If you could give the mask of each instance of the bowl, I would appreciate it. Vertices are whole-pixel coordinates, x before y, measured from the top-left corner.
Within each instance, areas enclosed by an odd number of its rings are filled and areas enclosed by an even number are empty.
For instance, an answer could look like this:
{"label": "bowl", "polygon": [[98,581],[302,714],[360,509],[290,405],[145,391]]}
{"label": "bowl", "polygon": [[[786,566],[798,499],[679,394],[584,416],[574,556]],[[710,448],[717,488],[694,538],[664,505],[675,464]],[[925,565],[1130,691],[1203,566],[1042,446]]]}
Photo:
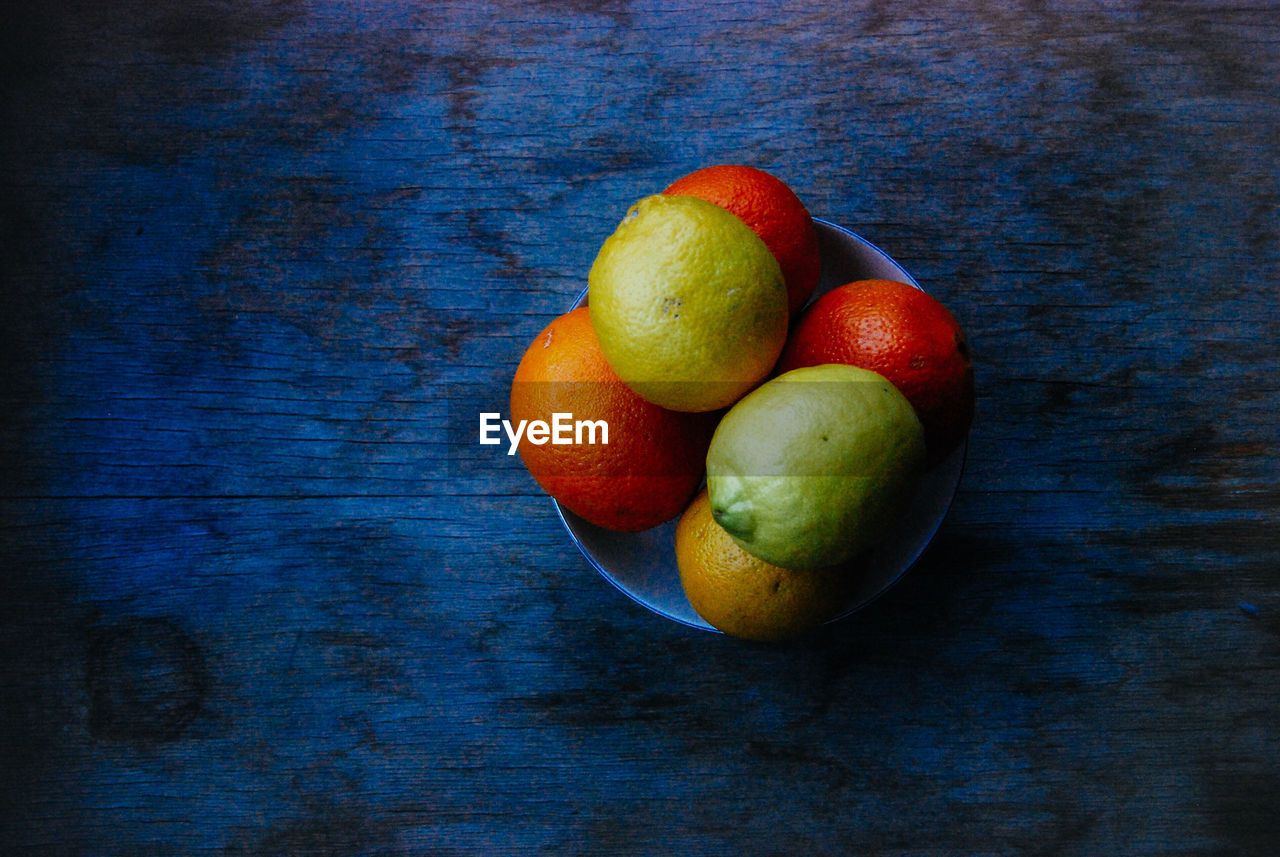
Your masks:
{"label": "bowl", "polygon": [[[675,520],[639,533],[617,533],[585,521],[556,502],[556,509],[572,541],[594,568],[615,587],[642,606],[659,615],[691,627],[720,633],[697,614],[685,595],[679,578],[674,547]],[[950,456],[927,471],[909,512],[868,555],[863,573],[849,600],[831,621],[838,621],[859,610],[893,586],[922,555],[940,527],[952,503],[962,475],[967,445],[964,441]],[[815,217],[822,259],[822,275],[812,299],[853,280],[879,278],[896,280],[921,288],[912,276],[886,253],[855,233],[832,222]],[[579,294],[571,309],[587,304],[587,289]]]}

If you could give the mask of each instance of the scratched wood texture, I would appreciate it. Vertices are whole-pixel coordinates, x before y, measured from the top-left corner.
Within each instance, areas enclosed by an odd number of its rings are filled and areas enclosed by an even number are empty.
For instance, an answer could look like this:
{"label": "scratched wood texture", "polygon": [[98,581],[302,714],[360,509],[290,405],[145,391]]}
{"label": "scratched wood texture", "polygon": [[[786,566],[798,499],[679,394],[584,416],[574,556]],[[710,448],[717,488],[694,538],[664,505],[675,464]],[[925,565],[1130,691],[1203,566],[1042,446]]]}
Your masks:
{"label": "scratched wood texture", "polygon": [[[874,3],[602,2],[386,3],[84,0],[9,6],[0,41],[4,114],[0,174],[0,851],[7,855],[783,855],[1275,855],[1280,794],[1280,311],[1280,6],[1269,2]],[[817,214],[850,226],[893,254],[962,319],[977,356],[978,410],[963,487],[934,548],[893,592],[854,618],[786,647],[748,645],[671,624],[635,606],[588,569],[518,460],[474,442],[475,415],[497,403],[526,344],[580,289],[596,249],[631,202],[697,166],[749,162],[783,176]]]}

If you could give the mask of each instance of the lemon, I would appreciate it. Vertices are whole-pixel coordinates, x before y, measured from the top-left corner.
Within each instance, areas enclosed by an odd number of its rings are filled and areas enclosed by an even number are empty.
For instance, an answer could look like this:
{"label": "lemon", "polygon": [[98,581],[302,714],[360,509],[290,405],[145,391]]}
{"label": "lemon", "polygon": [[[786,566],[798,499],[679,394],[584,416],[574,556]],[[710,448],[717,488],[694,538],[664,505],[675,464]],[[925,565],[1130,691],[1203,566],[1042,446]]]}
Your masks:
{"label": "lemon", "polygon": [[713,519],[705,489],[690,505],[677,524],[675,538],[677,564],[683,589],[697,613],[714,627],[729,635],[757,641],[774,642],[793,638],[812,630],[834,616],[848,602],[856,574],[852,565],[810,570],[791,570],[772,565],[741,549]]}
{"label": "lemon", "polygon": [[647,401],[678,411],[711,411],[728,406],[766,377],[781,352],[788,326],[787,292],[779,264],[762,240],[741,220],[718,206],[695,197],[654,195],[637,202],[598,252],[588,275],[591,319],[607,361],[622,381]]}
{"label": "lemon", "polygon": [[873,371],[840,364],[828,364],[790,371],[757,388],[729,410],[717,428],[707,456],[707,478],[712,514],[740,547],[767,562],[787,568],[812,568],[837,564],[873,546],[906,509],[919,484],[925,461],[923,429],[909,402],[888,380]]}

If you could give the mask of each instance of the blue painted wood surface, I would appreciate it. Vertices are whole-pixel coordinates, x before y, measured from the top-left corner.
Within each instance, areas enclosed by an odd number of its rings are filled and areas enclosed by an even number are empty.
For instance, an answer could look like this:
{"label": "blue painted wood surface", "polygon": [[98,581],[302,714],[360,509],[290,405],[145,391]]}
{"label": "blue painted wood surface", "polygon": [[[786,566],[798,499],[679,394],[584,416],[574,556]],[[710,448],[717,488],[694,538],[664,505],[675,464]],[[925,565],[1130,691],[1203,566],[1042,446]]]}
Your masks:
{"label": "blue painted wood surface", "polygon": [[[0,851],[17,855],[835,854],[926,855],[1275,855],[1280,797],[1280,310],[1280,6],[1184,2],[998,5],[725,3],[109,3],[13,9],[0,37],[5,114],[0,149],[0,743]],[[519,460],[473,442],[477,412],[499,404],[523,348],[580,291],[595,251],[629,204],[695,167],[748,162],[785,178],[815,213],[853,228],[892,254],[961,318],[977,356],[978,408],[963,488],[934,548],[893,592],[853,618],[786,647],[759,647],[681,627],[637,608],[587,568]]]}

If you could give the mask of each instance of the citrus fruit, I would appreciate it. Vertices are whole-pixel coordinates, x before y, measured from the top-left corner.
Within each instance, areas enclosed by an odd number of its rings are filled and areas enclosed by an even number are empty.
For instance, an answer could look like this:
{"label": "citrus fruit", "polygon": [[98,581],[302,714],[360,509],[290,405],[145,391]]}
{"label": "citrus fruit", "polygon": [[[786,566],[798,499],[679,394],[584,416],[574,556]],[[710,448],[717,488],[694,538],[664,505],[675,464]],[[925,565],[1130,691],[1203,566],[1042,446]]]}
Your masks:
{"label": "citrus fruit", "polygon": [[[634,532],[652,527],[678,515],[701,483],[705,454],[714,425],[709,415],[672,412],[643,400],[618,379],[601,353],[587,307],[580,307],[552,321],[527,349],[516,371],[510,395],[510,423],[514,428],[526,421],[518,449],[525,464],[539,485],[563,506],[591,523],[613,530]],[[552,427],[557,413],[567,415],[575,430],[564,429],[561,436],[575,442],[554,444],[554,436],[537,445],[530,439],[528,425],[539,419]],[[575,431],[579,422],[596,424],[590,433]],[[607,444],[598,426],[598,420],[607,423]]]}
{"label": "citrus fruit", "polygon": [[698,197],[724,208],[743,220],[763,241],[779,262],[787,288],[790,312],[795,313],[805,304],[816,286],[820,276],[820,256],[817,233],[810,215],[803,203],[787,184],[770,173],[746,165],[717,165],[698,170],[676,180],[663,193]]}
{"label": "citrus fruit", "polygon": [[941,460],[957,448],[968,432],[974,412],[974,374],[969,348],[963,332],[953,315],[937,300],[912,285],[880,279],[851,282],[824,294],[804,312],[795,327],[779,362],[779,371],[828,363],[845,363],[881,373],[909,399],[924,427],[930,465]]}
{"label": "citrus fruit", "polygon": [[813,568],[840,563],[874,545],[906,509],[919,483],[925,456],[922,428],[908,401],[891,383],[875,372],[841,364],[802,368],[780,375],[747,395],[726,413],[713,435],[707,457],[707,482],[713,515],[740,547],[769,563],[787,568]]}
{"label": "citrus fruit", "polygon": [[650,402],[678,411],[712,411],[729,405],[766,377],[782,349],[788,326],[787,298],[779,265],[765,245],[741,220],[719,207],[695,197],[654,195],[637,202],[602,246],[589,272],[589,299],[594,327],[608,362],[626,384]]}
{"label": "citrus fruit", "polygon": [[752,640],[772,642],[796,637],[832,618],[848,599],[853,571],[844,567],[804,570],[791,570],[772,565],[741,549],[714,519],[706,490],[695,498],[676,525],[675,546],[679,574],[686,596],[699,615],[714,627],[730,635]]}

